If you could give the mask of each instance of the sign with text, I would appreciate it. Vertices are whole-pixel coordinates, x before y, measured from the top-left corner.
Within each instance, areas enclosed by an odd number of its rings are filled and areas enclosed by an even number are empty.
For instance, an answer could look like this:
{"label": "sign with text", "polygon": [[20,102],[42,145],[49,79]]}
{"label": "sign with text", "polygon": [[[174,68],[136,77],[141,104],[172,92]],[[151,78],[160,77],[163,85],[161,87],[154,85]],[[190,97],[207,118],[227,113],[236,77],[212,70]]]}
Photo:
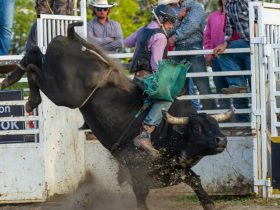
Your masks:
{"label": "sign with text", "polygon": [[[24,106],[22,105],[0,105],[0,117],[11,117],[24,116]],[[23,91],[21,90],[10,90],[8,91],[0,91],[0,101],[14,101],[23,100]],[[0,124],[0,130],[21,130],[25,129],[25,122],[23,121],[1,121]],[[0,135],[0,143],[9,143],[20,142],[24,142],[24,135]]]}

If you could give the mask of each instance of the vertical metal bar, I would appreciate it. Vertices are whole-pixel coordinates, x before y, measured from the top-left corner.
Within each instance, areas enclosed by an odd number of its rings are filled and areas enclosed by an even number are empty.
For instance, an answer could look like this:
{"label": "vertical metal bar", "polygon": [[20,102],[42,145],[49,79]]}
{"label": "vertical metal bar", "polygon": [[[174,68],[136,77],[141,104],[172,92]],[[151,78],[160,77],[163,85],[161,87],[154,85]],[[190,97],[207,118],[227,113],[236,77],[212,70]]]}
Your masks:
{"label": "vertical metal bar", "polygon": [[65,29],[64,24],[64,20],[61,20],[61,27],[60,25],[61,29],[61,35],[65,35]]}
{"label": "vertical metal bar", "polygon": [[274,69],[275,65],[274,58],[276,57],[272,54],[275,54],[274,48],[271,48],[270,51],[271,51],[271,55],[269,58],[269,66],[268,64],[269,70],[270,90],[270,97],[271,121],[271,135],[273,136],[277,136],[277,132],[275,124],[277,120],[276,119],[276,115],[275,111],[276,105],[276,101],[275,94],[274,94],[276,91],[276,82]]}
{"label": "vertical metal bar", "polygon": [[68,23],[69,25],[69,20],[65,20],[65,35],[67,35]]}
{"label": "vertical metal bar", "polygon": [[270,38],[269,34],[270,30],[269,29],[269,25],[265,25],[265,31],[267,39],[267,43],[270,43]]}
{"label": "vertical metal bar", "polygon": [[[254,167],[254,176],[258,175],[255,180],[261,180],[264,184],[266,179],[267,173],[267,150],[266,127],[266,91],[265,93],[266,87],[266,64],[265,49],[264,44],[268,42],[265,41],[265,34],[270,35],[269,30],[265,31],[266,28],[263,21],[263,13],[264,11],[261,2],[249,2],[250,10],[249,14],[250,18],[250,32],[252,32],[252,23],[254,15],[254,5],[256,6],[258,15],[258,33],[259,40],[263,40],[258,44],[258,60],[254,60],[255,66],[259,65],[259,68],[256,68],[255,77],[256,92],[254,90],[254,94],[256,93],[256,100],[252,102],[253,107],[260,114],[256,116],[257,138],[257,144],[253,147],[258,149],[254,151],[254,157],[258,157],[257,166]],[[266,194],[266,186],[260,186],[260,188],[254,187],[256,193],[262,192],[262,195],[265,196]],[[270,40],[271,36],[268,36]],[[254,68],[254,65],[251,67]],[[260,129],[257,128],[260,126]],[[256,161],[253,162],[256,164]]]}
{"label": "vertical metal bar", "polygon": [[38,46],[41,50],[44,54],[45,53],[43,49],[44,44],[43,43],[43,20],[42,18],[38,18],[37,21],[37,38]]}
{"label": "vertical metal bar", "polygon": [[47,43],[49,44],[52,38],[52,32],[51,21],[49,18],[47,21],[47,31],[48,29],[47,38]]}
{"label": "vertical metal bar", "polygon": [[[263,44],[260,44],[259,53],[259,57],[261,61],[261,64],[259,69],[260,79],[260,91],[261,99],[260,103],[261,113],[261,161],[261,174],[260,179],[264,181],[265,183],[268,171],[267,162],[267,139],[266,130],[267,126],[266,119],[266,94],[265,90],[266,82],[266,58],[264,54],[265,43],[261,43]],[[260,23],[259,28],[259,34],[264,34],[264,30],[265,28],[263,22],[263,15],[259,19]],[[267,189],[264,185],[262,188],[262,193],[264,198],[267,194]],[[263,7],[259,7],[258,9],[262,15],[264,13]]]}
{"label": "vertical metal bar", "polygon": [[[251,60],[251,70],[252,74],[251,79],[251,85],[252,85],[251,89],[252,99],[251,106],[252,110],[251,121],[251,126],[252,130],[256,132],[256,137],[254,137],[253,144],[253,164],[254,180],[258,180],[258,146],[257,142],[259,133],[257,132],[258,128],[257,124],[256,113],[258,112],[257,108],[257,84],[256,80],[258,64],[258,55],[257,51],[258,49],[257,44],[252,44],[252,42],[250,42],[251,54],[250,58]],[[254,33],[255,29],[255,27],[257,27],[256,32],[257,32],[256,36],[260,38],[258,31],[259,25],[259,21],[255,26],[254,18],[255,20],[254,8],[255,4],[253,2],[249,2],[249,21],[250,31],[251,37]],[[254,185],[254,191],[257,195],[258,193],[258,187]]]}
{"label": "vertical metal bar", "polygon": [[53,18],[51,22],[52,28],[52,39],[57,36],[56,27],[55,26],[56,20],[54,19]]}
{"label": "vertical metal bar", "polygon": [[44,47],[44,51],[46,51],[48,43],[47,40],[47,22],[45,18],[43,21],[43,38],[42,36],[44,46],[42,47]]}
{"label": "vertical metal bar", "polygon": [[81,0],[80,3],[81,17],[81,21],[84,23],[82,27],[82,33],[80,35],[82,38],[87,39],[87,20],[86,5],[86,0]]}
{"label": "vertical metal bar", "polygon": [[60,20],[56,20],[56,27],[57,35],[61,35],[60,28]]}

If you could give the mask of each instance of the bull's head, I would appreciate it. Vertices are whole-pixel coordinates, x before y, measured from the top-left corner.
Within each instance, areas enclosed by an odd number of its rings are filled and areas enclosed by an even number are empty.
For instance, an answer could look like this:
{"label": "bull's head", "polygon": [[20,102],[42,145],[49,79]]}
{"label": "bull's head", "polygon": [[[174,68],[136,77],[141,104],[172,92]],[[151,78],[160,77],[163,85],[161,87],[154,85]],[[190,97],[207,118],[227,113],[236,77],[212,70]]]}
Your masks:
{"label": "bull's head", "polygon": [[221,114],[211,116],[207,114],[203,113],[198,114],[194,114],[188,117],[175,117],[164,111],[163,115],[166,121],[170,124],[174,125],[173,128],[182,136],[184,144],[183,147],[185,148],[182,150],[188,150],[188,152],[195,156],[200,156],[211,155],[215,154],[220,153],[226,148],[227,143],[227,139],[221,132],[219,128],[218,122],[224,121],[230,118],[233,114],[235,110],[229,110],[228,112]]}

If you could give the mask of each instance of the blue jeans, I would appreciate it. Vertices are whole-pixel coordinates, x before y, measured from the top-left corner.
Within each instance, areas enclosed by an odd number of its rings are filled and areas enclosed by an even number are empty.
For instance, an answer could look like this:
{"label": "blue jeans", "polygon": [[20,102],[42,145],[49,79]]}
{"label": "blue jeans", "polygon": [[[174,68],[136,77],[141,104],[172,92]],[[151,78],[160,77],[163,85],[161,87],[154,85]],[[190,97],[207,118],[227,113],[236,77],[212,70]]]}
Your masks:
{"label": "blue jeans", "polygon": [[154,103],[153,101],[152,107],[149,112],[147,116],[146,116],[144,120],[144,124],[157,126],[159,125],[161,121],[163,116],[162,115],[162,109],[168,110],[170,107],[172,103],[173,102],[167,101],[155,101]]}
{"label": "blue jeans", "polygon": [[[195,90],[194,83],[192,78],[188,78],[189,80],[189,95],[195,95]],[[200,110],[201,108],[201,103],[200,105],[199,100],[195,99],[193,99],[192,101],[191,99],[192,105],[196,110]]]}
{"label": "blue jeans", "polygon": [[[219,63],[222,70],[223,71],[230,71],[251,70],[250,55],[249,53],[237,53],[235,54],[223,54],[218,58],[217,59]],[[226,79],[230,87],[233,86],[242,87],[246,87],[248,86],[247,82],[247,78],[244,76],[227,76]],[[244,40],[241,39],[230,42],[229,43],[227,48],[249,48],[250,46],[249,42],[248,42]],[[248,98],[235,98],[233,101],[235,108],[240,109],[244,108],[248,108],[248,104],[249,102]],[[246,122],[250,121],[249,120],[249,115],[247,114],[236,114],[235,116],[237,121]]]}
{"label": "blue jeans", "polygon": [[[231,71],[250,70],[251,68],[250,57],[250,53],[237,53],[235,54],[223,54],[217,59],[219,63],[222,70],[223,71]],[[226,79],[230,87],[231,86],[241,86],[246,87],[247,85],[246,77],[244,76],[230,76],[226,77]],[[227,48],[249,48],[250,46],[249,42],[248,42],[244,40],[241,39],[230,42],[229,43]]]}
{"label": "blue jeans", "polygon": [[14,14],[14,0],[0,0],[0,15],[1,13],[0,22],[0,55],[7,55],[9,50],[11,37],[12,33],[13,20]]}
{"label": "blue jeans", "polygon": [[[216,92],[220,94],[222,88],[228,88],[229,86],[229,85],[225,77],[224,76],[221,76],[217,77],[213,77],[214,83],[216,88]],[[219,108],[222,109],[229,109],[231,107],[230,100],[231,99],[219,99]],[[212,71],[215,72],[221,72],[222,70],[217,60],[218,59],[213,59],[212,62]]]}
{"label": "blue jeans", "polygon": [[[184,56],[176,56],[174,59],[178,62],[184,61],[188,61],[192,64],[188,72],[206,72],[206,63],[205,59],[203,55],[188,55]],[[207,77],[195,77],[193,78],[192,78],[200,94],[211,94],[211,91],[209,81]],[[190,45],[179,45],[177,46],[175,42],[175,49],[176,51],[189,50],[195,50],[202,49],[202,42],[198,42]],[[216,107],[215,101],[212,99],[203,100],[205,99],[201,100],[200,100],[203,107],[203,109],[215,109]],[[185,94],[189,94],[189,80],[186,80],[185,87]]]}
{"label": "blue jeans", "polygon": [[[146,98],[147,102],[151,102],[152,103],[151,107],[152,106],[144,120],[143,123],[147,125],[151,125],[155,126],[159,125],[163,117],[162,114],[162,109],[168,110],[170,107],[172,103],[173,102],[167,101],[151,99],[150,97]],[[141,78],[136,76],[133,78],[133,82],[139,87],[143,90],[145,90],[144,84],[143,82],[143,78]]]}
{"label": "blue jeans", "polygon": [[44,14],[51,14],[50,8],[54,13],[55,14],[66,15],[71,14],[70,9],[69,0],[36,0],[36,5],[35,7],[37,15]]}

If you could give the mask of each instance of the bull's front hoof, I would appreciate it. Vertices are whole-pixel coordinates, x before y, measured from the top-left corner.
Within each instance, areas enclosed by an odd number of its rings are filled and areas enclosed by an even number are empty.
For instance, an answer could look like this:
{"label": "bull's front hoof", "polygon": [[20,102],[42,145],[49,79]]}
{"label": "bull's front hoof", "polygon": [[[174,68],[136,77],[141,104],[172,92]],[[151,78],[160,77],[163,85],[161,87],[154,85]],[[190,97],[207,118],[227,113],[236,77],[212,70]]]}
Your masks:
{"label": "bull's front hoof", "polygon": [[215,205],[213,204],[204,204],[202,205],[204,210],[215,210]]}

